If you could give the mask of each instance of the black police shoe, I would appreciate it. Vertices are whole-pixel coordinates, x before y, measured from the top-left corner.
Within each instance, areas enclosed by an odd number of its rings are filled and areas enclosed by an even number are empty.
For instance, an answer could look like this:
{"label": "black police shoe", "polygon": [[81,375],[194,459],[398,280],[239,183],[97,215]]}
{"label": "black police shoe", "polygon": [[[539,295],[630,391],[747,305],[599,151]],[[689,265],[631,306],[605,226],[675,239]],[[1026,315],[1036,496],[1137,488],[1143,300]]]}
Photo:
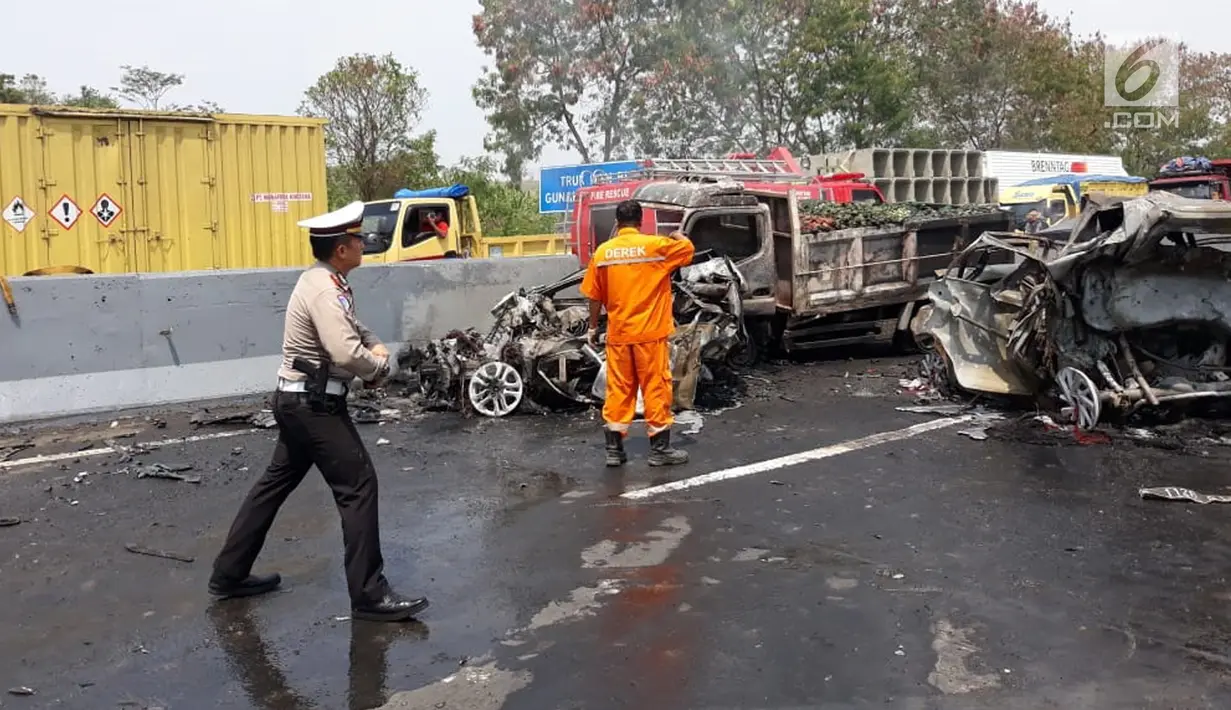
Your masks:
{"label": "black police shoe", "polygon": [[245,579],[237,582],[227,580],[211,579],[208,586],[210,594],[222,598],[234,598],[255,596],[273,591],[281,585],[281,578],[278,573],[267,575],[250,575]]}
{"label": "black police shoe", "polygon": [[403,597],[393,592],[389,592],[381,599],[375,602],[352,607],[352,615],[354,619],[370,621],[388,621],[392,622],[409,620],[429,606],[429,600],[424,597],[409,599]]}

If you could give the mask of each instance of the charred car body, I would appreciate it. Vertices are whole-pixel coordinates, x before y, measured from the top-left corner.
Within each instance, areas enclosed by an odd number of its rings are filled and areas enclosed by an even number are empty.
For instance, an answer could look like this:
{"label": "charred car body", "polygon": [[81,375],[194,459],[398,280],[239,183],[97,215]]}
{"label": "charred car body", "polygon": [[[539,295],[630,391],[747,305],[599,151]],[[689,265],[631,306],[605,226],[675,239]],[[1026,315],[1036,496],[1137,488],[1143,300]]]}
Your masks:
{"label": "charred car body", "polygon": [[[545,409],[602,403],[605,391],[605,353],[587,345],[588,305],[580,294],[572,295],[585,274],[580,270],[556,283],[512,292],[493,307],[494,326],[484,335],[474,331],[455,331],[423,348],[407,347],[399,355],[399,368],[412,373],[426,404],[456,409],[472,409],[486,416],[503,417],[517,410],[527,399]],[[680,270],[673,280],[675,331],[669,341],[677,410],[691,409],[698,382],[703,376],[706,364],[722,363],[747,349],[742,310],[744,283],[731,260],[700,253],[692,265]],[[599,331],[601,337],[606,325],[602,321]]]}
{"label": "charred car body", "polygon": [[1172,405],[1223,400],[1231,396],[1231,365],[1227,351],[1231,317],[1231,205],[1157,192],[1127,201],[1091,200],[1065,243],[1019,234],[985,234],[956,257],[946,272],[929,290],[929,302],[915,318],[911,328],[925,352],[925,373],[938,387],[1035,398],[1057,389],[1065,418],[1084,429],[1092,429],[1109,410],[1128,414],[1147,405]]}

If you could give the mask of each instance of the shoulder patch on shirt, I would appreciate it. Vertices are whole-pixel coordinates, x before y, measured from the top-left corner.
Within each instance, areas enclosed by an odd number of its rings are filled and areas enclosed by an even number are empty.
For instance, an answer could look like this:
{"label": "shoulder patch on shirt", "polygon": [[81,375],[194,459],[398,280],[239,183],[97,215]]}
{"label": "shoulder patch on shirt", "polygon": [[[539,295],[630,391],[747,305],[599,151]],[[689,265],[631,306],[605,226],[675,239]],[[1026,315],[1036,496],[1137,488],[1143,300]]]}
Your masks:
{"label": "shoulder patch on shirt", "polygon": [[342,293],[338,293],[337,299],[344,311],[350,314],[354,312],[354,305],[352,300],[346,295]]}

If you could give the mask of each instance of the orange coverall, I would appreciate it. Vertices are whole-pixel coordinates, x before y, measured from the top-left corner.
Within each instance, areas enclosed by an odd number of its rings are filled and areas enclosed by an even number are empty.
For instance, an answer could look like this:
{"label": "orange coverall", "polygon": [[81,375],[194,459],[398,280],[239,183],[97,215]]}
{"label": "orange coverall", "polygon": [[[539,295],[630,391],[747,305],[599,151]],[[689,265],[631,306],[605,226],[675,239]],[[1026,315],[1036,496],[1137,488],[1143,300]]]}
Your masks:
{"label": "orange coverall", "polygon": [[685,238],[676,239],[643,234],[633,228],[621,228],[615,237],[600,245],[590,261],[580,289],[584,296],[603,305],[607,313],[607,383],[603,416],[608,428],[626,435],[635,414],[638,389],[643,395],[648,434],[653,436],[670,428],[674,421],[672,411],[673,391],[667,338],[675,331],[670,275],[677,269],[690,263],[696,251],[693,243]]}

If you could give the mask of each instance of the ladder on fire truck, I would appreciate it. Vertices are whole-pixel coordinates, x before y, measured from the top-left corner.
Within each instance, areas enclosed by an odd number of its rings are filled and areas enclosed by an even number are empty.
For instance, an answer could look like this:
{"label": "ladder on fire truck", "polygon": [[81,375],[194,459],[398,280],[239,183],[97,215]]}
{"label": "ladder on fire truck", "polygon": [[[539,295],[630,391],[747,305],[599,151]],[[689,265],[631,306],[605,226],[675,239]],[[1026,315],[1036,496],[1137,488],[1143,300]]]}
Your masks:
{"label": "ladder on fire truck", "polygon": [[787,161],[741,156],[721,158],[695,158],[665,159],[659,158],[641,161],[641,166],[638,170],[600,176],[595,180],[595,184],[605,184],[632,179],[659,179],[663,178],[697,182],[726,179],[765,182],[796,182],[806,179],[805,175],[793,169]]}
{"label": "ladder on fire truck", "polygon": [[[672,179],[684,182],[714,182],[724,179],[764,183],[779,182],[804,182],[809,177],[788,160],[768,158],[758,158],[754,155],[736,153],[723,158],[660,158],[641,160],[639,169],[615,173],[595,175],[592,184],[599,185],[638,180]],[[682,227],[682,223],[658,222],[659,231],[664,234]],[[575,225],[575,215],[570,212],[565,221],[565,229],[571,232]]]}

